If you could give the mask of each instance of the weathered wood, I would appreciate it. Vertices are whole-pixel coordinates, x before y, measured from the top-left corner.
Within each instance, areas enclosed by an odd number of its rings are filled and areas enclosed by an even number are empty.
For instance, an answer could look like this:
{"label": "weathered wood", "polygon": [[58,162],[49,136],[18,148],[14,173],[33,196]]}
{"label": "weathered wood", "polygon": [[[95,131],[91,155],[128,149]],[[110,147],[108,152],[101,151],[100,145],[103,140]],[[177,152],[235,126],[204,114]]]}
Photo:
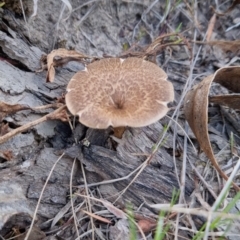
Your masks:
{"label": "weathered wood", "polygon": [[[174,188],[178,189],[179,188],[174,169],[165,165],[154,166],[154,164],[149,164],[134,182],[121,199],[126,203],[128,201],[137,206],[141,205],[143,202],[150,203],[170,202]],[[91,145],[87,147],[76,146],[66,150],[67,155],[71,156],[72,158],[76,157],[86,165],[86,169],[93,173],[95,175],[97,174],[102,181],[118,179],[128,175],[138,167],[141,162],[136,158],[131,161],[131,153],[124,152],[130,156],[126,157],[120,156],[119,152],[114,151],[95,145]],[[106,187],[103,196],[107,198],[112,196],[124,190],[133,178],[135,174],[128,179],[115,182],[110,184],[111,187]],[[191,180],[187,178],[186,192],[186,196],[189,196],[193,190],[193,185]],[[95,183],[97,185],[101,185],[101,182]],[[90,185],[95,182],[88,182]],[[113,192],[113,187],[115,188],[115,192]]]}

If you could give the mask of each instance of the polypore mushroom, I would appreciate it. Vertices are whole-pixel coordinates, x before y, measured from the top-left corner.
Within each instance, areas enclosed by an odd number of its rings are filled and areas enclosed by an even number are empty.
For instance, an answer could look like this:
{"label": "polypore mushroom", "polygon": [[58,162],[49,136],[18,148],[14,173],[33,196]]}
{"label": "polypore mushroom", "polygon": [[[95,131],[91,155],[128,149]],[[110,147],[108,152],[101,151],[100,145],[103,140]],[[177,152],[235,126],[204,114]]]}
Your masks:
{"label": "polypore mushroom", "polygon": [[172,84],[168,81],[166,73],[156,65],[140,58],[131,57],[126,59],[114,58],[108,58],[97,61],[90,64],[82,71],[77,72],[72,78],[67,86],[66,103],[69,110],[73,115],[78,115],[81,123],[89,128],[105,129],[112,125],[113,128],[125,126],[136,127],[141,127],[152,124],[165,116],[168,111],[167,103],[174,100],[174,92]]}

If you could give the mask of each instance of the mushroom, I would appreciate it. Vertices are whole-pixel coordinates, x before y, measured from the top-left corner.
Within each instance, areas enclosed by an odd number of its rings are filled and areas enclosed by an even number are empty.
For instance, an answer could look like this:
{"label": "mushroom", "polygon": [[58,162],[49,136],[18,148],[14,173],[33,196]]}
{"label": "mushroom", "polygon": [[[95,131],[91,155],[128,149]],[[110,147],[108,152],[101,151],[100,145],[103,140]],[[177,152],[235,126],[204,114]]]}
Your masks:
{"label": "mushroom", "polygon": [[126,59],[116,58],[107,58],[91,63],[82,71],[77,72],[72,78],[67,86],[66,103],[69,110],[73,115],[78,115],[81,123],[88,127],[98,129],[105,129],[112,125],[113,128],[122,127],[141,127],[149,125],[164,117],[168,111],[167,103],[174,100],[174,90],[171,82],[167,81],[167,76],[165,72],[155,64],[139,58],[131,57]]}

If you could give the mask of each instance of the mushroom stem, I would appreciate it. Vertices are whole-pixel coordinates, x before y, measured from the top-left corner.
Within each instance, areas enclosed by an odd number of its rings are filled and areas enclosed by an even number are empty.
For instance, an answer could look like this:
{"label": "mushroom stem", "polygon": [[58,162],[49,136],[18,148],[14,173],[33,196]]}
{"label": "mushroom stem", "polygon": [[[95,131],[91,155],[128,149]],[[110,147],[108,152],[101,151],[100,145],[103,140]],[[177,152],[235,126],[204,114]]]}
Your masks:
{"label": "mushroom stem", "polygon": [[113,128],[114,134],[113,135],[118,138],[121,139],[126,128],[127,127],[115,127]]}

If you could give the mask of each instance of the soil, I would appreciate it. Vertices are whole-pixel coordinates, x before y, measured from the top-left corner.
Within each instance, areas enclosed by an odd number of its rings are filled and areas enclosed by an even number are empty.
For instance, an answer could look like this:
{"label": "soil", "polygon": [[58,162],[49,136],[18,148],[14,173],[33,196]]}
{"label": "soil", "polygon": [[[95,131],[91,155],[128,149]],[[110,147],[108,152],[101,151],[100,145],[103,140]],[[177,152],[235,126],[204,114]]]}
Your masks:
{"label": "soil", "polygon": [[[123,211],[129,204],[134,211],[156,218],[159,212],[151,206],[157,204],[170,203],[175,189],[179,189],[184,185],[180,181],[183,163],[183,157],[187,149],[187,160],[183,196],[187,204],[191,202],[196,189],[201,188],[207,195],[205,201],[211,204],[213,197],[204,186],[199,187],[198,177],[193,169],[194,165],[211,185],[216,195],[220,190],[214,169],[203,170],[208,161],[204,154],[198,154],[190,144],[184,151],[184,139],[185,119],[181,109],[176,121],[182,128],[172,123],[162,143],[143,171],[118,199],[119,193],[124,190],[133,179],[135,174],[131,175],[148,157],[163,134],[169,121],[168,116],[149,126],[141,128],[127,128],[120,140],[112,137],[112,130],[99,130],[89,129],[77,122],[73,131],[68,123],[60,120],[48,120],[28,130],[17,135],[0,145],[0,235],[4,240],[16,235],[19,240],[26,236],[26,231],[30,225],[39,199],[41,197],[32,233],[29,239],[78,239],[91,239],[91,227],[89,217],[79,209],[89,210],[86,206],[86,181],[88,185],[88,194],[93,197],[107,200]],[[58,48],[72,49],[93,57],[120,56],[126,50],[135,45],[145,47],[161,35],[174,32],[181,25],[180,32],[188,44],[164,47],[150,60],[154,61],[166,71],[175,88],[175,102],[170,106],[169,117],[173,113],[180,100],[191,69],[192,59],[196,60],[192,73],[193,85],[224,65],[230,64],[235,65],[239,64],[239,52],[225,51],[217,46],[195,44],[190,40],[203,41],[214,12],[210,5],[215,7],[215,1],[205,1],[192,5],[186,1],[171,3],[169,10],[166,5],[168,1],[133,1],[113,0],[91,1],[76,0],[71,2],[72,9],[65,7],[63,2],[51,0],[37,2],[37,13],[32,17],[35,1],[23,0],[24,15],[20,1],[11,1],[0,8],[0,101],[7,103],[35,107],[58,102],[64,96],[67,84],[73,75],[84,68],[84,63],[72,62],[56,69],[55,79],[53,83],[46,82],[46,70],[39,72],[41,68],[41,57]],[[228,111],[223,112],[218,105],[210,105],[209,110],[209,126],[210,136],[215,153],[223,149],[229,149],[229,140],[232,132],[235,138],[237,152],[240,141],[239,136],[238,113],[232,118],[233,113]],[[239,26],[233,27],[239,20],[239,6],[225,16],[217,16],[212,35],[212,40],[237,40],[240,36]],[[99,220],[95,221],[96,228],[95,239],[123,239],[127,236],[122,230],[128,222],[117,217],[110,211],[101,215],[112,220],[111,227]],[[50,108],[43,110],[23,110],[3,117],[0,130],[8,123],[8,132],[43,116],[55,110]],[[107,209],[96,201],[91,201],[93,214]],[[72,212],[71,201],[75,208],[75,214],[80,221],[79,236],[76,231]],[[230,4],[220,0],[218,11],[225,11]],[[225,165],[230,153],[224,151],[220,158],[222,165]],[[206,219],[200,218],[193,219],[198,229]],[[197,141],[189,128],[189,136],[197,148]],[[185,231],[179,231],[180,236],[190,239],[190,235]],[[40,194],[48,178],[48,182],[42,196]],[[194,201],[194,207],[200,206],[198,201]],[[152,235],[148,233],[148,239],[152,239]]]}

